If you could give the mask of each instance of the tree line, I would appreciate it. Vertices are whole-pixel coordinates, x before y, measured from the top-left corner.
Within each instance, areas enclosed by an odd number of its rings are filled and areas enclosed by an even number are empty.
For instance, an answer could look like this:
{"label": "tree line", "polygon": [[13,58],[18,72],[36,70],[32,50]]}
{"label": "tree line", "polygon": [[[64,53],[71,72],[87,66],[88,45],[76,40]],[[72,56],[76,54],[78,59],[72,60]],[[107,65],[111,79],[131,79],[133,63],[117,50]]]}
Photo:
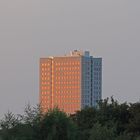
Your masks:
{"label": "tree line", "polygon": [[40,106],[32,107],[28,104],[26,107],[23,115],[15,115],[11,112],[6,113],[3,118],[0,122],[0,140],[140,140],[140,102],[134,103],[118,103],[112,96],[110,102],[108,98],[103,100],[99,102],[98,106],[96,108],[92,107],[86,107],[82,110],[78,111],[74,114],[68,115],[65,112],[61,111],[57,108],[51,109],[45,114],[42,113]]}

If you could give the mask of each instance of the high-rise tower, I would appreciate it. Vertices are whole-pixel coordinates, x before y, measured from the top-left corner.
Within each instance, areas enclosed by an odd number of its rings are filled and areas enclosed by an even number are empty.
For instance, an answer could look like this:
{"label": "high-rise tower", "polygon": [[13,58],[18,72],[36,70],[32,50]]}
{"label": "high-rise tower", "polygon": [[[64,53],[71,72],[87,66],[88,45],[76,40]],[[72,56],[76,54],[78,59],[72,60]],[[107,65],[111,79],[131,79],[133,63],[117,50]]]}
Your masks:
{"label": "high-rise tower", "polygon": [[85,51],[85,52],[75,50],[70,53],[70,55],[55,57],[41,58],[40,61],[40,100],[41,106],[44,112],[46,112],[50,108],[58,107],[59,108],[67,113],[74,113],[74,112],[83,108],[86,106],[96,106],[98,101],[102,98],[102,58],[95,58],[89,55],[89,52]]}

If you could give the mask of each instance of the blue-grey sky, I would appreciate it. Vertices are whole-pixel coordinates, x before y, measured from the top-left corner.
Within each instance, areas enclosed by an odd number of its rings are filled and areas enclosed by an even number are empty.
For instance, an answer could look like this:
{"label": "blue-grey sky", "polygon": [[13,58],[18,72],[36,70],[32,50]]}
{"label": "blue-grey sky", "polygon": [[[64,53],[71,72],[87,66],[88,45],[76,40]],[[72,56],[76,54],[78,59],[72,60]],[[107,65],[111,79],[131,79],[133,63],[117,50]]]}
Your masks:
{"label": "blue-grey sky", "polygon": [[65,0],[0,0],[0,116],[9,110],[10,110],[16,113],[21,113],[26,103],[33,105],[38,104],[39,88],[39,57],[46,57],[52,55],[62,55],[74,49],[87,50],[91,51],[91,55],[103,57],[103,96],[104,98],[112,95],[121,102],[127,101],[130,102],[134,102],[139,101],[140,97],[140,22],[140,7],[139,9],[140,1],[138,0]]}

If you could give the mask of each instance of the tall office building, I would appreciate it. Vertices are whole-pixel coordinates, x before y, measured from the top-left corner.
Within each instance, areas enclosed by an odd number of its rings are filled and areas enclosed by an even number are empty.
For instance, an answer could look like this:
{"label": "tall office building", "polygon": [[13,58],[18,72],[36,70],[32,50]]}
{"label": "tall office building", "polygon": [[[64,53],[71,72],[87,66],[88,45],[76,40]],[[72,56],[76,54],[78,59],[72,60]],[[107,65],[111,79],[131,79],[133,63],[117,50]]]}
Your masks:
{"label": "tall office building", "polygon": [[41,106],[44,112],[48,112],[46,111],[51,108],[57,107],[66,112],[67,113],[73,113],[78,110],[80,110],[86,106],[96,106],[98,101],[102,98],[102,58],[94,58],[92,55],[91,57],[88,51],[83,52],[81,51],[74,50],[68,55],[57,57],[40,58],[40,100]]}

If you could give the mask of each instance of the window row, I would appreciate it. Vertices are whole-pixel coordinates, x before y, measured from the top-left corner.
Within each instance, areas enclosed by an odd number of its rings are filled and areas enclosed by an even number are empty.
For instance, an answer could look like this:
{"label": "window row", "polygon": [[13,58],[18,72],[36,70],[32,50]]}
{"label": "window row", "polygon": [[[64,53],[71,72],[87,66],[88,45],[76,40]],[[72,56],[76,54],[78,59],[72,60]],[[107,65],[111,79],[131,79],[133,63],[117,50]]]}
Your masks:
{"label": "window row", "polygon": [[74,61],[76,62],[73,61],[72,63],[72,61],[68,62],[63,62],[65,61],[61,62],[54,62],[53,64],[57,66],[68,65],[79,65],[81,63],[79,62]]}

